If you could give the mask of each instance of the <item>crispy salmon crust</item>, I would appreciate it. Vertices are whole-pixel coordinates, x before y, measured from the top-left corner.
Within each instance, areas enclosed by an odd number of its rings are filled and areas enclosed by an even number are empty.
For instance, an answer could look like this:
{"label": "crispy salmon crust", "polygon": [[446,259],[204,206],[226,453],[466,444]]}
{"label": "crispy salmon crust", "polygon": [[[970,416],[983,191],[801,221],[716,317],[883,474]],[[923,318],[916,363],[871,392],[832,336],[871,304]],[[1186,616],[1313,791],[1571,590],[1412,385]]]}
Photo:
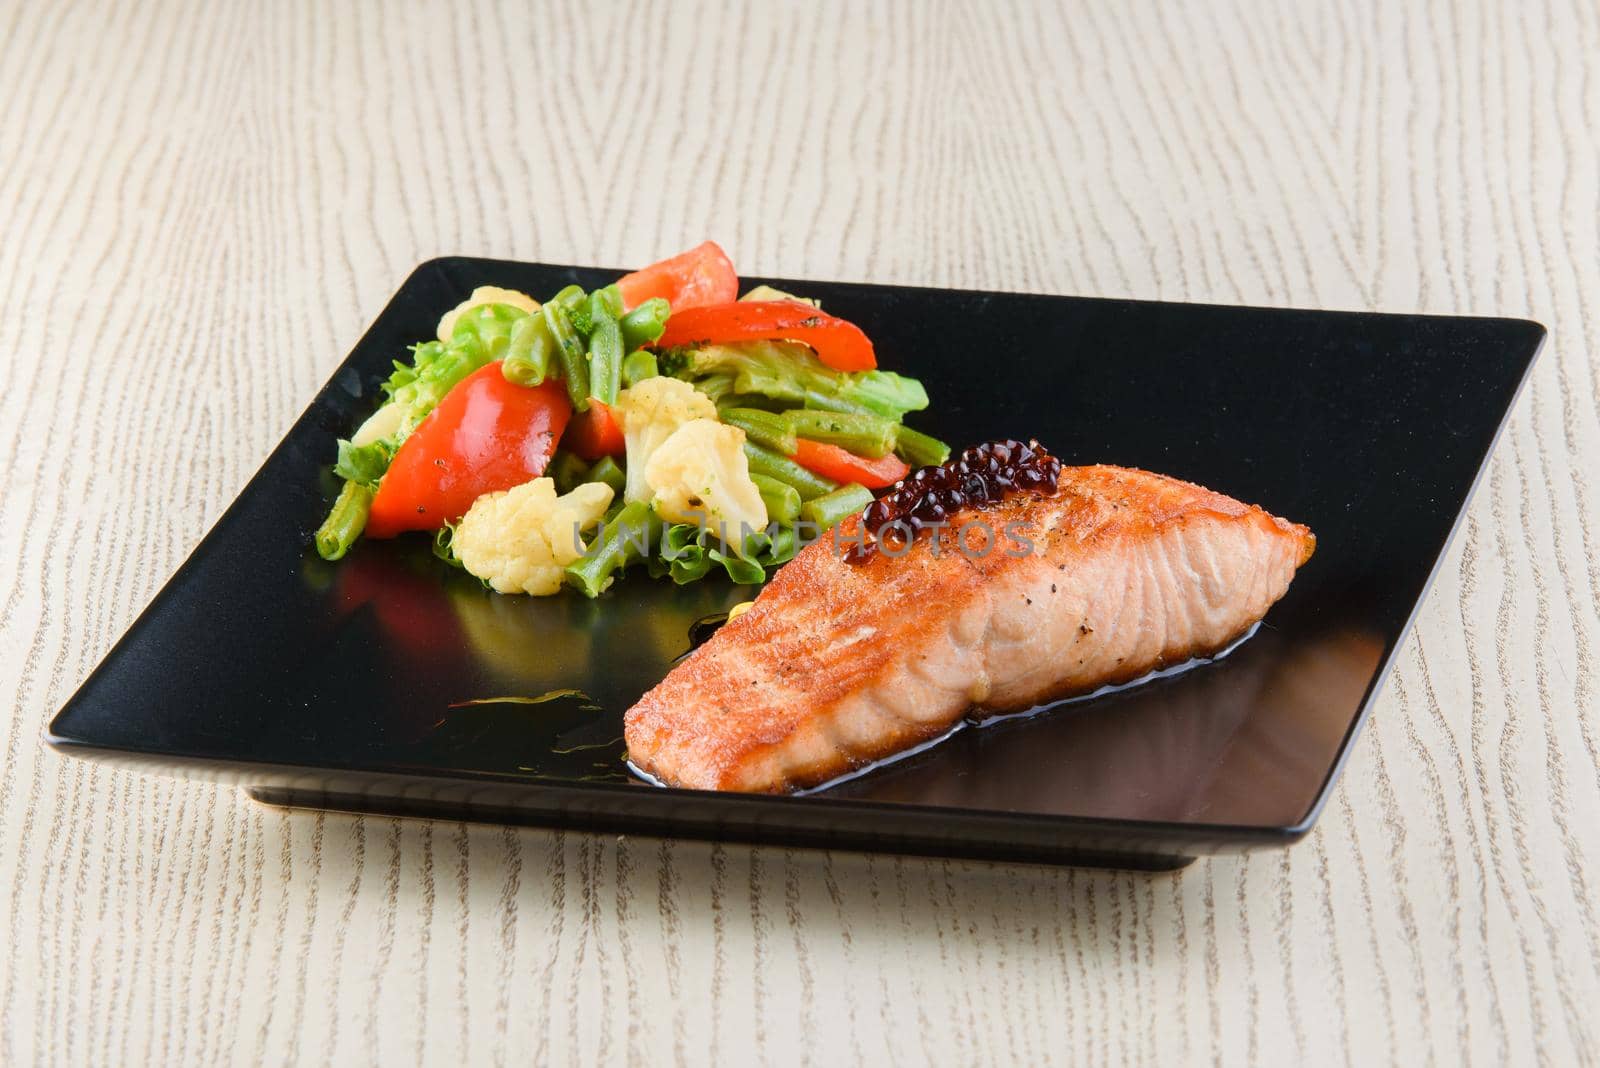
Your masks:
{"label": "crispy salmon crust", "polygon": [[1063,469],[1054,497],[1018,495],[989,510],[961,514],[938,538],[922,537],[897,557],[881,551],[856,566],[840,555],[861,530],[855,517],[802,551],[775,576],[748,611],[722,627],[626,714],[626,742],[632,763],[669,786],[774,793],[814,786],[936,737],[970,712],[980,716],[1018,710],[1141,676],[1155,669],[1221,650],[1258,622],[1314,551],[1315,539],[1307,528],[1193,484],[1133,469],[1093,466]]}

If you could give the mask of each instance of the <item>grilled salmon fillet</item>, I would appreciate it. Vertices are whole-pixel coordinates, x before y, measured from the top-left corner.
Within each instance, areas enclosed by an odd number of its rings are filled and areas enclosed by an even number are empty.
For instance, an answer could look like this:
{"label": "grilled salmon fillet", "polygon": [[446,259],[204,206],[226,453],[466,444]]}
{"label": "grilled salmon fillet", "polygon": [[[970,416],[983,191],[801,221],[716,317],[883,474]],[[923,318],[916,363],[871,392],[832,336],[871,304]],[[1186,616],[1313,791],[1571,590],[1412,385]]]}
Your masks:
{"label": "grilled salmon fillet", "polygon": [[[958,515],[951,527],[977,519],[960,549],[953,529],[920,538],[898,556],[878,551],[859,564],[845,562],[833,537],[810,544],[775,576],[748,611],[726,624],[626,713],[626,743],[633,765],[670,786],[771,793],[810,787],[938,736],[964,716],[1010,712],[1139,677],[1155,669],[1222,650],[1261,619],[1315,549],[1310,530],[1193,484],[1139,470],[1091,465],[1062,469],[1055,496],[1013,495],[993,508]],[[858,517],[837,528],[844,545],[860,532]]]}

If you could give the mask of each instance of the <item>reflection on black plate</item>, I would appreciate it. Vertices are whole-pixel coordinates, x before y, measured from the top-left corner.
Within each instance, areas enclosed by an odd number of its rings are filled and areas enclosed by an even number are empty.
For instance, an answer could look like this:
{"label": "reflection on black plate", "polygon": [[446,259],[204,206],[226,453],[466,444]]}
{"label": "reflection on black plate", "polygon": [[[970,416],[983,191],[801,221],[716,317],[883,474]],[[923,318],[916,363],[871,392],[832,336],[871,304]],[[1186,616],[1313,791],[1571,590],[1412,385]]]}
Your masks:
{"label": "reflection on black plate", "polygon": [[1309,524],[1319,548],[1256,636],[1223,661],[1121,693],[956,735],[937,747],[806,798],[739,797],[645,787],[626,772],[620,716],[689,647],[691,625],[753,595],[728,583],[626,582],[601,598],[503,598],[433,560],[425,540],[362,544],[338,565],[323,564],[307,546],[333,488],[319,467],[362,412],[391,360],[476,284],[493,283],[540,294],[608,279],[610,272],[452,258],[420,267],[222,520],[52,724],[51,743],[71,753],[239,782],[263,800],[396,812],[913,852],[1166,867],[1198,854],[1288,843],[1310,827],[1544,334],[1525,321],[1266,310],[783,281],[866,328],[886,361],[922,378],[935,401],[923,428],[955,443],[1035,435],[1068,463],[1116,462],[1186,478]]}

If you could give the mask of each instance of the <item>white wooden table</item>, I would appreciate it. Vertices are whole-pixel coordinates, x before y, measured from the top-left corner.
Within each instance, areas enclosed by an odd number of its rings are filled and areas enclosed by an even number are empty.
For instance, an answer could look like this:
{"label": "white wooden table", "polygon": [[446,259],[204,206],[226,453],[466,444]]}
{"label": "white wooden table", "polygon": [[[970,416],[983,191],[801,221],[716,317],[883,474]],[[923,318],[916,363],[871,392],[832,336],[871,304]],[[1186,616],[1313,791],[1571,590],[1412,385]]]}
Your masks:
{"label": "white wooden table", "polygon": [[[0,686],[12,701],[0,725],[0,1064],[777,1062],[1594,1062],[1600,1052],[1600,14],[1592,0],[1075,5],[559,3],[530,19],[522,4],[95,4],[12,0],[0,6]],[[1210,301],[1530,316],[1554,333],[1336,795],[1311,838],[1289,851],[1205,862],[1168,877],[1013,867],[283,812],[254,806],[231,790],[105,770],[44,752],[40,729],[209,527],[416,261],[455,252],[574,263],[632,264],[715,235],[748,273]]]}

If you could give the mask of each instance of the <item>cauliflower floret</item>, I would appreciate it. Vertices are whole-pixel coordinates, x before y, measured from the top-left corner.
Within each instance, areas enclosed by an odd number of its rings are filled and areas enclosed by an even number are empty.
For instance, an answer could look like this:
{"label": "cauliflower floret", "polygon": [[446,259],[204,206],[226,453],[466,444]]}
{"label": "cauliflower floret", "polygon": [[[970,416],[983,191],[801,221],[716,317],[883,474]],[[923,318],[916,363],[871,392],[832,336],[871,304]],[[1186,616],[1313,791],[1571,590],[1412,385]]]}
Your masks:
{"label": "cauliflower floret", "polygon": [[804,304],[820,309],[821,305],[820,300],[798,296],[767,285],[758,285],[738,299],[742,301],[755,302],[790,301]]}
{"label": "cauliflower floret", "polygon": [[437,335],[440,342],[450,343],[456,322],[462,314],[474,307],[489,304],[503,304],[532,313],[539,310],[540,304],[529,296],[518,291],[491,286],[481,286],[474,289],[467,299],[445,314],[440,320],[437,327]]}
{"label": "cauliflower floret", "polygon": [[625,502],[648,501],[652,494],[644,475],[651,456],[678,428],[692,420],[717,418],[716,406],[712,400],[686,382],[671,377],[651,377],[620,393],[613,411],[621,424],[625,438],[627,471],[624,498]]}
{"label": "cauliflower floret", "polygon": [[562,587],[563,569],[583,555],[586,548],[580,535],[598,525],[613,497],[612,488],[602,483],[585,483],[558,497],[553,479],[543,476],[508,490],[478,496],[455,530],[450,544],[466,570],[502,593],[521,592],[536,596],[555,594]]}
{"label": "cauliflower floret", "polygon": [[365,420],[350,440],[354,446],[365,446],[381,440],[391,439],[399,432],[406,410],[405,405],[391,401],[386,403]]}
{"label": "cauliflower floret", "polygon": [[710,419],[695,419],[680,426],[653,452],[644,472],[657,514],[669,522],[701,523],[732,547],[739,548],[742,530],[763,530],[767,524],[767,512],[758,488],[751,478],[744,450],[745,431]]}

